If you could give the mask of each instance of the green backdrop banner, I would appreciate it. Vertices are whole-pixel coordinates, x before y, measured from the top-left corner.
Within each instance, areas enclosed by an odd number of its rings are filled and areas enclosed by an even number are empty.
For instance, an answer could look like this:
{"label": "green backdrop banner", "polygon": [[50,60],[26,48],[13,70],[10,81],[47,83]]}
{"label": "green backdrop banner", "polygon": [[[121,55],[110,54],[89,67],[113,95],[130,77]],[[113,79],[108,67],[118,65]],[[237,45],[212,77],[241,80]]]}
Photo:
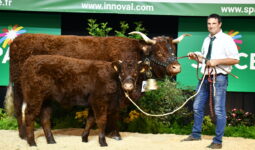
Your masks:
{"label": "green backdrop banner", "polygon": [[53,0],[0,0],[0,10],[30,11],[36,11],[59,12],[65,12],[98,13],[108,13],[131,14],[140,14],[163,15],[170,15],[193,16],[207,16],[212,13],[217,13],[223,16],[255,16],[255,1],[249,0],[237,0],[233,1],[225,0],[214,0],[212,3],[212,0]]}
{"label": "green backdrop banner", "polygon": [[[254,84],[255,82],[255,41],[254,43],[255,35],[255,20],[252,18],[223,18],[223,32],[224,32],[232,36],[238,47],[240,55],[240,64],[233,66],[232,73],[240,77],[237,79],[229,75],[229,84],[228,91],[249,92],[255,92]],[[185,56],[189,52],[196,51],[200,51],[204,38],[208,35],[206,19],[204,16],[204,18],[198,17],[199,18],[189,17],[181,17],[179,27],[179,34],[189,33],[193,35],[184,39],[178,46],[178,56]],[[196,63],[194,60],[184,59],[179,60],[182,66],[182,71],[177,77],[177,81],[181,83],[184,86],[192,86],[194,89],[198,82],[196,75]]]}
{"label": "green backdrop banner", "polygon": [[[60,16],[58,15],[37,14],[15,13],[6,13],[0,12],[0,20],[1,18],[0,25],[0,86],[5,86],[9,84],[9,46],[13,39],[20,34],[27,33],[40,33],[57,34],[61,34],[60,21]],[[26,44],[29,44],[29,40],[28,43]]]}

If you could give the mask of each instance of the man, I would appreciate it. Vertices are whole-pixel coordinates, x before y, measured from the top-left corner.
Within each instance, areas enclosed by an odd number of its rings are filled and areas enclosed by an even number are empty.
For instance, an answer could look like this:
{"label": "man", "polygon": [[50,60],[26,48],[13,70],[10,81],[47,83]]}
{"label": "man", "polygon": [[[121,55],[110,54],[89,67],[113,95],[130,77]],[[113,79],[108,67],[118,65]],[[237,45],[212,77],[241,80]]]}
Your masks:
{"label": "man", "polygon": [[[216,127],[215,131],[216,135],[213,139],[212,143],[207,147],[214,149],[218,149],[222,148],[222,138],[224,134],[224,129],[226,125],[226,111],[225,109],[226,93],[228,82],[228,77],[227,72],[230,72],[232,68],[232,65],[239,63],[239,56],[238,52],[237,47],[232,38],[228,35],[222,32],[221,25],[222,27],[222,22],[221,17],[217,14],[211,14],[207,19],[207,24],[209,35],[205,38],[203,43],[201,52],[192,52],[188,53],[189,59],[193,59],[202,63],[201,73],[206,75],[202,86],[201,87],[200,91],[196,97],[193,105],[194,117],[194,123],[191,135],[182,141],[188,141],[201,140],[201,133],[204,114],[204,110],[206,102],[209,98],[210,92],[212,93],[216,92],[213,96],[214,110],[215,115]],[[212,88],[210,88],[210,84],[213,84],[207,79],[214,80],[214,84],[215,90]],[[199,88],[201,80],[198,85]]]}

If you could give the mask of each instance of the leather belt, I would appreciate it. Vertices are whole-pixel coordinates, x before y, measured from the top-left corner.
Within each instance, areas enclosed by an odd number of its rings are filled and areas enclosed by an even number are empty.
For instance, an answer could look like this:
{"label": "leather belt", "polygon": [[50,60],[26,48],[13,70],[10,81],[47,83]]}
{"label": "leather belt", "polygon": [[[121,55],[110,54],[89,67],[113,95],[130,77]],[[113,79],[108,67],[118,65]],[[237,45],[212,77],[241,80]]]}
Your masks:
{"label": "leather belt", "polygon": [[[221,75],[226,76],[229,74],[218,73],[217,76]],[[205,76],[208,77],[208,75]],[[211,76],[212,76],[212,75],[211,74]]]}
{"label": "leather belt", "polygon": [[217,76],[220,75],[227,76],[227,74],[226,74],[221,73],[217,74]]}

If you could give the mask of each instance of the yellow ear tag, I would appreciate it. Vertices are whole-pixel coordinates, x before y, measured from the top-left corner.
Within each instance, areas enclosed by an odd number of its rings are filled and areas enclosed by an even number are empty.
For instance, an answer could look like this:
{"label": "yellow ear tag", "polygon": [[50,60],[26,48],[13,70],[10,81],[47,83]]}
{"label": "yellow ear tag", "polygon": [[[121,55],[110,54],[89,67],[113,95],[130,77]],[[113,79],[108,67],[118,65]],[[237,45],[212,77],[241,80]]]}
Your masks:
{"label": "yellow ear tag", "polygon": [[140,73],[146,72],[145,71],[145,69],[143,67],[141,71],[140,69]]}
{"label": "yellow ear tag", "polygon": [[117,65],[116,67],[115,65],[113,66],[116,71],[118,71]]}

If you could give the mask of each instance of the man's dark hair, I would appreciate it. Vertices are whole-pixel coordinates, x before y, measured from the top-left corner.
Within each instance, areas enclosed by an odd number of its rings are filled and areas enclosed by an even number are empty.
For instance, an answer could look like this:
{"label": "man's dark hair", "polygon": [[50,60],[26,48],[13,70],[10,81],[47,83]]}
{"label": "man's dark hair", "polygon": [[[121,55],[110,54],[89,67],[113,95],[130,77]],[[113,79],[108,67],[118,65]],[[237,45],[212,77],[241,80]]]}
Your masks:
{"label": "man's dark hair", "polygon": [[217,14],[212,14],[208,16],[207,20],[211,18],[219,19],[218,20],[218,22],[221,23],[222,21],[221,16],[220,16]]}

